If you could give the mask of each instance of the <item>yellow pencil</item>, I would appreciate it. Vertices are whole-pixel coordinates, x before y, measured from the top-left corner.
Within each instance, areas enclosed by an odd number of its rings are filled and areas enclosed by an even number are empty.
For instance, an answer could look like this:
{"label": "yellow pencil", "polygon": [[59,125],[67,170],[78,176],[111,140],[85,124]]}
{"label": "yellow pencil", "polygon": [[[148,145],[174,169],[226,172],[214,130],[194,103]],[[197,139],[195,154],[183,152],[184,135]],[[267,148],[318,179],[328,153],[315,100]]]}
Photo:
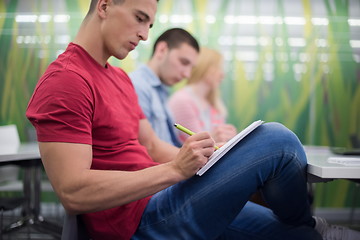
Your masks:
{"label": "yellow pencil", "polygon": [[[178,129],[191,136],[195,134],[194,132],[179,124],[175,123],[174,126]],[[215,145],[214,147],[217,151],[219,148],[219,147]]]}

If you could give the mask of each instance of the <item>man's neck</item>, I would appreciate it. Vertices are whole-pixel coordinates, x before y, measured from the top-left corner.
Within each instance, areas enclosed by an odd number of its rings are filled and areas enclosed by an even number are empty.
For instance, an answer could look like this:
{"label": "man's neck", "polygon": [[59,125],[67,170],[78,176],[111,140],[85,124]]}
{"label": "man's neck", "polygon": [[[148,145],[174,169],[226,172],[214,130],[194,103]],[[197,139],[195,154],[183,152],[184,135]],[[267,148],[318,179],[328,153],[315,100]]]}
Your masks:
{"label": "man's neck", "polygon": [[154,59],[150,59],[147,64],[147,65],[155,74],[155,75],[159,77],[159,70],[158,65]]}
{"label": "man's neck", "polygon": [[100,65],[105,67],[107,61],[110,56],[109,56],[104,52],[103,47],[101,36],[100,34],[97,34],[98,28],[99,30],[99,25],[94,19],[90,18],[89,19],[85,19],[82,23],[78,32],[73,42],[77,44],[83,48],[88,52],[90,56],[92,56]]}

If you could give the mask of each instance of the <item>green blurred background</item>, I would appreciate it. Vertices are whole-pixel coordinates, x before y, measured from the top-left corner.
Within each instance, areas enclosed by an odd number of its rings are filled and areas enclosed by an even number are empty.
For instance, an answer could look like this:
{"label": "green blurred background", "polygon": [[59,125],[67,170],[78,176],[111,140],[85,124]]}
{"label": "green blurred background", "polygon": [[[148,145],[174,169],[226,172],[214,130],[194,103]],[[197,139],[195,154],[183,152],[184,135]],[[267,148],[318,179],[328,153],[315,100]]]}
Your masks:
{"label": "green blurred background", "polygon": [[[360,0],[354,0],[198,0],[160,0],[156,21],[147,41],[141,44],[123,61],[109,59],[112,64],[131,72],[141,62],[145,62],[149,58],[153,40],[166,29],[172,27],[182,27],[194,34],[201,44],[220,50],[226,59],[226,78],[222,86],[223,97],[229,110],[229,121],[241,129],[256,119],[281,122],[296,133],[304,145],[335,146],[360,146]],[[54,60],[74,37],[88,9],[90,0],[0,0],[0,125],[17,124],[22,142],[33,138],[33,128],[24,116],[28,101],[36,83],[50,62]],[[352,204],[355,184],[348,181],[339,181],[316,184],[315,207],[346,207]]]}

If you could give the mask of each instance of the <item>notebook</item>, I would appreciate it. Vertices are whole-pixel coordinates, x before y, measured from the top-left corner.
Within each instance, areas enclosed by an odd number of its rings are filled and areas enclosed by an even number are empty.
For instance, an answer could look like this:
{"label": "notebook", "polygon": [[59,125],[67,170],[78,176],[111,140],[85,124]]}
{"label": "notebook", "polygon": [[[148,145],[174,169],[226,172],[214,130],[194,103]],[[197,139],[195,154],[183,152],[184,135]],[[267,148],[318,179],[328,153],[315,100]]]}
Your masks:
{"label": "notebook", "polygon": [[255,129],[259,126],[265,122],[261,120],[257,120],[244,129],[239,133],[222,146],[211,155],[208,161],[197,173],[197,175],[201,176],[202,175],[209,169],[219,160],[234,146],[245,137]]}

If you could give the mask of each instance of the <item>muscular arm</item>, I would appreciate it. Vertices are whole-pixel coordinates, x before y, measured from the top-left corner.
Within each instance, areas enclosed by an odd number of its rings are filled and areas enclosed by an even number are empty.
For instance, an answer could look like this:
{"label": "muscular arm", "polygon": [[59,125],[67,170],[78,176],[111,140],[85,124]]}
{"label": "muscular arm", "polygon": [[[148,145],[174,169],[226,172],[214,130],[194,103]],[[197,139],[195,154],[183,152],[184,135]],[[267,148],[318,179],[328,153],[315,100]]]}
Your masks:
{"label": "muscular arm", "polygon": [[133,172],[117,171],[91,170],[92,150],[90,145],[67,143],[43,143],[39,143],[42,159],[48,176],[53,186],[65,208],[70,212],[75,214],[101,210],[125,204],[130,202],[153,194],[185,178],[176,171],[172,165],[168,164]]}
{"label": "muscular arm", "polygon": [[92,149],[90,145],[69,143],[47,142],[40,142],[39,144],[42,160],[47,174],[54,188],[66,210],[70,213],[77,214],[88,212],[98,211],[118,206],[149,196],[178,182],[193,176],[199,168],[203,166],[213,151],[213,147],[214,143],[208,133],[201,133],[193,136],[186,142],[173,161],[138,171],[128,172],[124,171],[90,170],[92,159]]}

